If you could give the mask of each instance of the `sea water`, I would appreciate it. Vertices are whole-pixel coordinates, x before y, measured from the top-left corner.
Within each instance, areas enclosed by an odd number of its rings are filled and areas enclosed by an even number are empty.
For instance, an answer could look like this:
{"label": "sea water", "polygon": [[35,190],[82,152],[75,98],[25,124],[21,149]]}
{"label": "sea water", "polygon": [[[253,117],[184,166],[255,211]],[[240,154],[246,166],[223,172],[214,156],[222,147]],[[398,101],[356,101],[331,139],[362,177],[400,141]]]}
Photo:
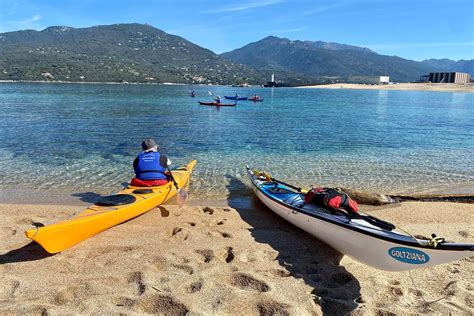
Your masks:
{"label": "sea water", "polygon": [[[245,165],[268,171],[276,178],[302,186],[316,185],[349,187],[384,193],[398,193],[460,190],[474,192],[474,93],[370,90],[273,88],[240,88],[217,86],[7,83],[0,85],[0,189],[13,188],[86,192],[115,192],[133,177],[132,163],[144,138],[154,137],[176,167],[197,158],[198,164],[193,175],[190,193],[193,198],[222,198],[250,194]],[[220,108],[198,105],[197,100],[209,101],[215,96],[233,95],[237,92],[243,96],[260,95],[264,102],[239,101],[237,106]],[[189,97],[190,90],[196,90],[197,98]]]}

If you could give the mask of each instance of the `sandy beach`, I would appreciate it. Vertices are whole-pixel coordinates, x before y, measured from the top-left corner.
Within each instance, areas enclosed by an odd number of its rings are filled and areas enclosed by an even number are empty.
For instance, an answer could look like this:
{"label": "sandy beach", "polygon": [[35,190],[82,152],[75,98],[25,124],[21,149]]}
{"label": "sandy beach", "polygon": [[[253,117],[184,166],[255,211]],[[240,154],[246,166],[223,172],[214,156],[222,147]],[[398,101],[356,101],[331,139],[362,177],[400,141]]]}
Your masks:
{"label": "sandy beach", "polygon": [[[54,200],[43,198],[40,206],[27,199],[21,205],[5,201],[0,206],[0,275],[4,282],[0,290],[0,314],[126,313],[196,314],[283,315],[313,315],[346,313],[375,315],[381,313],[451,313],[470,314],[474,308],[474,257],[430,268],[400,273],[385,272],[373,269],[344,256],[278,217],[253,198],[249,197],[217,201],[190,201],[182,208],[177,207],[174,200],[139,217],[112,228],[57,255],[48,255],[37,245],[29,242],[23,233],[34,222],[51,223],[63,219],[80,210],[97,198],[91,195],[62,196],[61,205],[53,205]],[[461,242],[473,242],[474,204],[435,202],[405,202],[395,205],[362,208],[417,234],[428,235],[434,232],[443,237]]]}
{"label": "sandy beach", "polygon": [[405,91],[409,90],[422,91],[455,92],[465,92],[474,93],[474,84],[465,84],[433,83],[402,83],[386,85],[353,84],[349,83],[338,83],[336,84],[317,85],[311,86],[303,86],[298,88],[332,89],[350,89],[373,90],[401,90]]}

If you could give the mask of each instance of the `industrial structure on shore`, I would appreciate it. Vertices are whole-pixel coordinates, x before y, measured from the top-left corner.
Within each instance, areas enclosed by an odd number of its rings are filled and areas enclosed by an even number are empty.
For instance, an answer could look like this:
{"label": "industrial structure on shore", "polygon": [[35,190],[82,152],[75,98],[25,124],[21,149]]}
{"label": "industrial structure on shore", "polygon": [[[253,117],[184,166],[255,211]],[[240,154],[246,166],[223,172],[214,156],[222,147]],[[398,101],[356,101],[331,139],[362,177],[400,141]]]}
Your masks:
{"label": "industrial structure on shore", "polygon": [[466,73],[456,72],[433,72],[428,75],[421,76],[420,79],[421,82],[442,83],[447,83],[466,84],[470,83],[470,74]]}

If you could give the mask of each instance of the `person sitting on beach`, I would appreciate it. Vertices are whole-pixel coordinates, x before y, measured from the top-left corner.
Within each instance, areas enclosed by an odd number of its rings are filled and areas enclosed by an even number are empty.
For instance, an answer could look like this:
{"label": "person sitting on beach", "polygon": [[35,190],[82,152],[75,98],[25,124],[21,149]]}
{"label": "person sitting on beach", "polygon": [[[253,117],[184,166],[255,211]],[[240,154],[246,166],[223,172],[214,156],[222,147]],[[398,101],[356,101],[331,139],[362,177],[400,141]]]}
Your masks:
{"label": "person sitting on beach", "polygon": [[221,103],[221,99],[220,96],[217,96],[214,98],[215,102],[220,103]]}
{"label": "person sitting on beach", "polygon": [[169,172],[167,171],[168,167],[171,163],[169,159],[158,151],[158,145],[154,139],[149,138],[144,140],[142,143],[142,147],[143,151],[136,157],[133,163],[133,167],[135,172],[135,177],[131,180],[131,185],[140,187],[159,186],[167,184]]}

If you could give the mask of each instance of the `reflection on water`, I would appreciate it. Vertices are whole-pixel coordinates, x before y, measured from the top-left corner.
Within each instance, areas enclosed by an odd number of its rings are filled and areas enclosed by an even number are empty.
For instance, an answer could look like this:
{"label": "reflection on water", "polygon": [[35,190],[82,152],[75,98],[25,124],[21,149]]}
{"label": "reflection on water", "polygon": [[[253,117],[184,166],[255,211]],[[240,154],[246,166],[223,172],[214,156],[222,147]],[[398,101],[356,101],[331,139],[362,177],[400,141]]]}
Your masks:
{"label": "reflection on water", "polygon": [[[1,186],[48,189],[55,188],[98,191],[119,189],[121,183],[132,178],[131,162],[140,149],[143,138],[155,137],[176,166],[195,158],[199,161],[192,182],[192,193],[201,198],[223,197],[228,194],[228,178],[233,177],[246,182],[245,164],[268,170],[275,176],[302,185],[338,185],[383,192],[398,192],[456,186],[474,186],[474,174],[472,170],[474,151],[472,94],[405,91],[342,90],[268,88],[192,87],[197,93],[196,99],[188,96],[189,86],[44,84],[0,84],[0,140],[0,168]],[[196,101],[212,99],[208,91],[215,95],[239,94],[248,96],[258,94],[264,98],[264,102],[240,101],[236,107],[218,109],[199,105]],[[247,188],[234,188],[242,194],[250,194]]]}

